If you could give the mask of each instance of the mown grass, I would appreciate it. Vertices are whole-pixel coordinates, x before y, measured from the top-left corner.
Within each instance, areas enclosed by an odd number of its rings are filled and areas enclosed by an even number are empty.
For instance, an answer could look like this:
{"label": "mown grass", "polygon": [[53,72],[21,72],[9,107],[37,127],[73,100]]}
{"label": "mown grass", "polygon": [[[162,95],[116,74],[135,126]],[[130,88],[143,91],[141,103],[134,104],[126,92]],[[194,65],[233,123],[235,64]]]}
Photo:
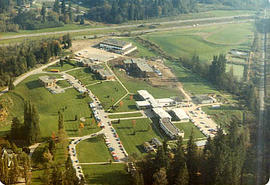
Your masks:
{"label": "mown grass", "polygon": [[139,155],[140,156],[145,153],[143,146],[144,142],[149,141],[153,138],[157,138],[161,141],[162,141],[161,137],[163,137],[158,133],[156,132],[156,128],[153,127],[152,122],[148,119],[134,119],[136,120],[135,129],[135,134],[134,136],[134,131],[132,123],[132,120],[123,120],[119,122],[121,123],[114,124],[114,128],[115,128],[123,144],[123,145],[128,153],[129,154],[135,153]]}
{"label": "mown grass", "polygon": [[101,80],[97,80],[97,76],[91,72],[89,68],[87,68],[83,67],[83,68],[78,69],[68,72],[67,73],[73,76],[77,79],[81,81],[84,85],[89,85],[100,81]]}
{"label": "mown grass", "polygon": [[137,109],[135,102],[135,99],[131,98],[133,99],[129,98],[132,96],[130,95],[128,95],[121,101],[122,103],[119,102],[114,108],[114,109],[111,110],[111,112],[129,112],[136,111]]}
{"label": "mown grass", "polygon": [[78,154],[78,158],[80,163],[102,162],[110,162],[108,161],[112,159],[112,157],[105,144],[103,137],[99,136],[97,137],[88,139],[80,142],[76,147],[77,147],[76,149]]}
{"label": "mown grass", "polygon": [[75,89],[68,89],[65,93],[59,94],[51,94],[48,90],[44,88],[42,84],[39,82],[38,77],[43,75],[33,75],[26,79],[16,87],[14,91],[8,93],[2,96],[0,99],[9,98],[12,102],[9,107],[10,113],[9,119],[4,122],[9,123],[13,116],[18,116],[22,121],[23,117],[23,110],[24,100],[31,100],[32,103],[37,106],[40,116],[40,123],[41,133],[43,137],[51,136],[52,132],[57,132],[58,116],[58,110],[66,108],[63,113],[65,121],[70,120],[74,120],[76,114],[78,118],[83,117],[89,117],[91,112],[88,106],[88,102],[91,101],[89,97],[83,98]]}
{"label": "mown grass", "polygon": [[106,82],[99,83],[95,85],[87,87],[97,96],[106,111],[108,109],[122,97],[126,94],[126,93],[124,89],[120,84],[119,82],[113,81],[104,81]]}
{"label": "mown grass", "polygon": [[44,71],[48,71],[52,70],[56,69],[54,70],[64,71],[72,69],[76,67],[75,63],[76,63],[75,61],[71,61],[71,63],[74,65],[72,65],[69,63],[64,62],[63,66],[62,68],[59,62],[53,65],[48,67],[49,68],[44,69]]}
{"label": "mown grass", "polygon": [[226,71],[229,72],[232,68],[233,70],[233,75],[240,80],[241,79],[243,78],[244,72],[244,67],[243,65],[227,64],[226,67]]}
{"label": "mown grass", "polygon": [[174,123],[175,126],[181,130],[185,131],[184,132],[184,139],[189,139],[189,138],[191,134],[193,129],[193,135],[195,139],[200,138],[205,138],[205,137],[200,131],[193,123],[189,122],[185,123]]}
{"label": "mown grass", "polygon": [[142,116],[142,114],[138,112],[136,113],[122,114],[111,115],[107,116],[111,119],[123,118],[138,117]]}
{"label": "mown grass", "polygon": [[84,165],[83,164],[82,169],[85,175],[86,182],[89,184],[94,185],[124,185],[131,184],[131,176],[127,173],[126,169],[126,165],[119,163],[121,164],[117,164],[95,165]]}
{"label": "mown grass", "polygon": [[70,87],[71,85],[65,80],[60,80],[55,83],[60,86],[62,88]]}

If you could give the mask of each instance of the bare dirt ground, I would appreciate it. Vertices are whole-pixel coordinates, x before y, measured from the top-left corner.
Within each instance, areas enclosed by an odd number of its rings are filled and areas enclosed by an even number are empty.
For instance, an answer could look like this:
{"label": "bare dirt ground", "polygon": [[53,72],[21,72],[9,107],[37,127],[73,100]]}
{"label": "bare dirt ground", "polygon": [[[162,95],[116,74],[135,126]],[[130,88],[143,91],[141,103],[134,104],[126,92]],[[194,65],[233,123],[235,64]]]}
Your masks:
{"label": "bare dirt ground", "polygon": [[96,45],[97,44],[102,40],[104,39],[86,39],[84,40],[73,40],[72,42],[72,46],[70,50],[74,51],[72,52],[77,52],[86,48],[90,46]]}

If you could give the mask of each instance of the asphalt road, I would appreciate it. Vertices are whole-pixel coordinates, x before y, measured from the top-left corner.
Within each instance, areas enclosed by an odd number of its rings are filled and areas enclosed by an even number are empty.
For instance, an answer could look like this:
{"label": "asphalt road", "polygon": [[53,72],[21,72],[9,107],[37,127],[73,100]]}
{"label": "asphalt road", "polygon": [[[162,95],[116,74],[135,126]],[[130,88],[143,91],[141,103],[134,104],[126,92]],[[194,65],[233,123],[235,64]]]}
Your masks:
{"label": "asphalt road", "polygon": [[[243,15],[233,16],[216,17],[206,18],[194,19],[180,20],[170,21],[158,22],[144,23],[127,25],[115,26],[110,26],[99,28],[90,28],[84,29],[70,30],[51,32],[37,33],[29,34],[15,35],[11,36],[1,37],[0,40],[14,39],[19,38],[24,38],[41,36],[50,35],[61,34],[72,33],[76,33],[88,31],[99,31],[113,29],[132,28],[137,27],[141,25],[147,26],[152,25],[167,25],[171,24],[188,23],[194,22],[195,23],[203,21],[218,21],[226,19],[231,19],[237,17],[246,17],[251,15],[243,14]],[[152,29],[155,30],[162,30],[162,28],[158,29]],[[177,26],[180,27],[186,27],[184,26]],[[142,31],[147,31],[145,30],[139,30]]]}

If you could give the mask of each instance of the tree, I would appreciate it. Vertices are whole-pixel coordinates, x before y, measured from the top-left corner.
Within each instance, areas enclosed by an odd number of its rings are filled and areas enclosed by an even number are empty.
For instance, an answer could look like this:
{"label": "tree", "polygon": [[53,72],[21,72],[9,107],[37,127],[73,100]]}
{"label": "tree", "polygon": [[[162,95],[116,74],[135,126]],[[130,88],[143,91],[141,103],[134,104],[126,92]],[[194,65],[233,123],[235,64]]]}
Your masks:
{"label": "tree", "polygon": [[45,3],[42,4],[41,14],[42,18],[42,22],[45,23],[46,21],[46,10]]}
{"label": "tree", "polygon": [[61,68],[62,68],[64,64],[64,60],[62,59],[60,59],[60,64]]}
{"label": "tree", "polygon": [[73,17],[71,4],[71,0],[69,0],[69,9],[68,7],[69,21],[71,21],[72,23]]}
{"label": "tree", "polygon": [[198,164],[197,147],[194,141],[194,133],[192,128],[191,134],[187,145],[187,150],[186,159],[188,171],[189,177],[189,184],[194,184],[194,183],[196,180],[198,169]]}
{"label": "tree", "polygon": [[66,1],[64,0],[62,0],[61,7],[61,14],[64,15],[66,14]]}
{"label": "tree", "polygon": [[8,84],[8,90],[10,91],[15,89],[15,87],[11,78],[10,79],[10,80]]}
{"label": "tree", "polygon": [[155,173],[154,173],[153,177],[154,183],[153,181],[153,185],[168,185],[167,177],[166,173],[166,169],[165,168],[161,168],[160,170]]}
{"label": "tree", "polygon": [[59,1],[60,0],[55,0],[53,7],[53,11],[57,13],[60,13],[59,10],[60,12]]}
{"label": "tree", "polygon": [[84,25],[85,23],[84,16],[80,16],[80,25]]}
{"label": "tree", "polygon": [[12,120],[11,130],[10,135],[11,133],[11,138],[16,139],[21,139],[22,137],[21,133],[24,128],[23,129],[23,125],[20,120],[16,117],[15,116]]}

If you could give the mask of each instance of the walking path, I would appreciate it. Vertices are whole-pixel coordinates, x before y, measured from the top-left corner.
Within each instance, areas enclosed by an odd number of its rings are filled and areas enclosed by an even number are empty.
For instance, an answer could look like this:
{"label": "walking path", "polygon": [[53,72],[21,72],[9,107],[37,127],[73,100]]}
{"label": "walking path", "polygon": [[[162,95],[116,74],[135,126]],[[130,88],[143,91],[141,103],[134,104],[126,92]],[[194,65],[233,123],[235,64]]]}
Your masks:
{"label": "walking path", "polygon": [[138,110],[140,111],[125,112],[120,112],[112,113],[108,113],[108,115],[117,115],[128,114],[139,113],[144,114],[144,111],[142,110]]}

